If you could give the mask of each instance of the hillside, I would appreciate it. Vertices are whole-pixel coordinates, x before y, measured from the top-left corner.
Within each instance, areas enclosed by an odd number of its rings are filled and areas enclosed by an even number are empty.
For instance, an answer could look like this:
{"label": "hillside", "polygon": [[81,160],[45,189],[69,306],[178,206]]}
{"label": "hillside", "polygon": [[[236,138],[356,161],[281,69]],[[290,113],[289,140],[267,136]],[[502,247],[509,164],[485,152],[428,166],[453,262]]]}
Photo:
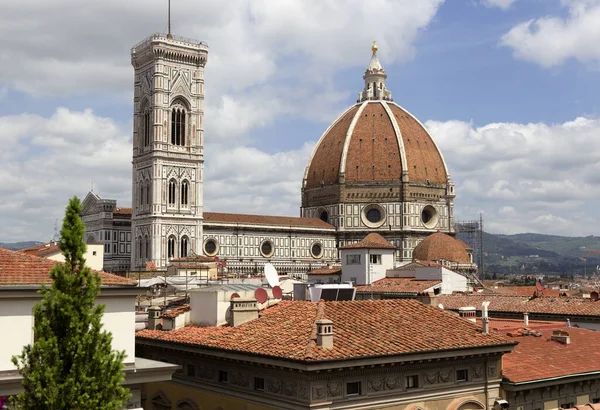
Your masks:
{"label": "hillside", "polygon": [[4,243],[0,243],[0,248],[3,248],[13,250],[18,250],[38,245],[42,244],[44,242],[34,241],[21,241],[23,242]]}
{"label": "hillside", "polygon": [[566,237],[562,236],[527,233],[507,235],[484,233],[484,244],[486,272],[495,273],[537,274],[541,273],[561,275],[582,274],[591,274],[596,270],[596,266],[600,264],[600,254],[588,254],[587,251],[600,250],[600,237],[595,236],[579,237]]}

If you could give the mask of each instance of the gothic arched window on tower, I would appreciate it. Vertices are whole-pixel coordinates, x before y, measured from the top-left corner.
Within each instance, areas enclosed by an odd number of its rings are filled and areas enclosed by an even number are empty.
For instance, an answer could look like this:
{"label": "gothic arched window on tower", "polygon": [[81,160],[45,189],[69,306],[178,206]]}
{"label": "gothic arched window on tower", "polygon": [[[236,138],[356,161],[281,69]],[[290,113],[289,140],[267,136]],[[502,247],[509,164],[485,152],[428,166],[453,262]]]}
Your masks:
{"label": "gothic arched window on tower", "polygon": [[186,257],[188,253],[188,238],[187,236],[183,236],[181,239],[180,248],[180,257]]}
{"label": "gothic arched window on tower", "polygon": [[142,237],[140,235],[137,240],[137,247],[136,245],[137,251],[137,257],[138,261],[141,260],[142,257],[141,252],[142,241]]}
{"label": "gothic arched window on tower", "polygon": [[175,257],[175,250],[176,240],[174,236],[170,236],[168,239],[168,258],[170,259]]}
{"label": "gothic arched window on tower", "polygon": [[180,194],[181,200],[181,205],[187,207],[188,205],[188,198],[189,184],[187,180],[184,180],[181,185],[181,190]]}
{"label": "gothic arched window on tower", "polygon": [[171,118],[171,145],[185,146],[186,126],[186,109],[178,105],[172,109]]}
{"label": "gothic arched window on tower", "polygon": [[150,181],[147,183],[146,192],[146,203],[147,205],[151,205],[152,203],[152,184]]}
{"label": "gothic arched window on tower", "polygon": [[145,258],[143,259],[147,260],[150,259],[150,242],[148,236],[145,236]]}
{"label": "gothic arched window on tower", "polygon": [[143,206],[144,202],[144,196],[145,198],[144,191],[144,182],[140,183],[140,188],[139,205],[142,206]]}
{"label": "gothic arched window on tower", "polygon": [[176,188],[177,184],[175,180],[173,179],[169,181],[168,190],[168,205],[171,206],[175,206],[176,202]]}
{"label": "gothic arched window on tower", "polygon": [[151,114],[150,109],[147,105],[143,112],[143,127],[144,143],[144,147],[150,146],[152,129],[151,118]]}

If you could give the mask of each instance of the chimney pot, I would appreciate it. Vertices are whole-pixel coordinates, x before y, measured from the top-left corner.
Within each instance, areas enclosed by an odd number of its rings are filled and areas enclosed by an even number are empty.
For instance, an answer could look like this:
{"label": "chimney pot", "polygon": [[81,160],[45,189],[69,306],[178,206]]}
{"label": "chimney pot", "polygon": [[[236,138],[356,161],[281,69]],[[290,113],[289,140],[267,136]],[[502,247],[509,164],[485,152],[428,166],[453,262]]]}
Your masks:
{"label": "chimney pot", "polygon": [[551,337],[551,340],[553,340],[563,344],[570,344],[570,337],[568,332],[567,331],[557,330],[553,330],[553,333]]}
{"label": "chimney pot", "polygon": [[230,301],[231,319],[231,325],[235,327],[250,321],[258,318],[258,314],[259,310],[256,298],[235,298]]}
{"label": "chimney pot", "polygon": [[463,307],[459,308],[459,316],[474,323],[476,323],[476,308],[471,306],[467,307]]}
{"label": "chimney pot", "polygon": [[333,348],[333,321],[326,319],[321,319],[316,321],[317,329],[317,345],[325,349],[329,349]]}
{"label": "chimney pot", "polygon": [[158,330],[162,328],[161,319],[162,309],[158,306],[150,306],[148,309],[148,324],[147,328],[151,330]]}
{"label": "chimney pot", "polygon": [[524,324],[526,327],[529,326],[529,315],[526,311],[524,314]]}

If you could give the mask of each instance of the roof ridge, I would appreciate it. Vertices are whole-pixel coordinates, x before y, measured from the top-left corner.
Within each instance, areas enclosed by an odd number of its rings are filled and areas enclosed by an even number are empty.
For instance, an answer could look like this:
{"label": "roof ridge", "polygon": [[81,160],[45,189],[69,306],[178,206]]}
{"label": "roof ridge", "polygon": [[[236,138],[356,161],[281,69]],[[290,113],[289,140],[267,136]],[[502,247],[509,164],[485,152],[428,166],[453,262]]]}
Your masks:
{"label": "roof ridge", "polygon": [[[316,347],[317,333],[317,326],[316,321],[324,318],[325,303],[322,299],[317,303],[317,307],[315,315],[315,319],[312,324],[312,327],[308,342],[307,343],[304,356],[306,358],[313,358],[312,349]],[[312,301],[308,303],[313,303]]]}

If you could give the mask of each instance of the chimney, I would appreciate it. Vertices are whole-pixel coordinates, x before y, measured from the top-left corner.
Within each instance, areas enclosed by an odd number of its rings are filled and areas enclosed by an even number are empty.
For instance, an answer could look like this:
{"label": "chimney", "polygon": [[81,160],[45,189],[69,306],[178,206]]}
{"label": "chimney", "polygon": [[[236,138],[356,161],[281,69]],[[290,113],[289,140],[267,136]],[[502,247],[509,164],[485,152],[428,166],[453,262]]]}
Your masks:
{"label": "chimney", "polygon": [[528,312],[524,312],[524,326],[529,326],[529,316]]}
{"label": "chimney", "polygon": [[162,329],[161,318],[160,318],[162,311],[162,309],[158,306],[150,306],[148,309],[148,323],[147,328],[151,330],[158,330]]}
{"label": "chimney", "polygon": [[467,307],[460,307],[459,310],[459,316],[474,323],[476,323],[476,308],[471,306]]}
{"label": "chimney", "polygon": [[329,349],[333,348],[333,321],[326,319],[321,319],[316,321],[317,329],[317,345],[325,349]]}
{"label": "chimney", "polygon": [[568,332],[567,331],[557,330],[553,330],[553,335],[552,333],[551,339],[563,344],[570,344],[570,337]]}
{"label": "chimney", "polygon": [[438,301],[438,297],[432,292],[424,292],[418,294],[416,299],[423,304],[431,306],[437,307],[439,306]]}
{"label": "chimney", "polygon": [[259,309],[255,298],[235,298],[230,301],[231,317],[231,325],[235,327],[250,321],[258,318]]}
{"label": "chimney", "polygon": [[489,322],[488,311],[488,307],[490,303],[489,301],[484,301],[482,304],[482,321],[483,333],[488,335],[489,331]]}

